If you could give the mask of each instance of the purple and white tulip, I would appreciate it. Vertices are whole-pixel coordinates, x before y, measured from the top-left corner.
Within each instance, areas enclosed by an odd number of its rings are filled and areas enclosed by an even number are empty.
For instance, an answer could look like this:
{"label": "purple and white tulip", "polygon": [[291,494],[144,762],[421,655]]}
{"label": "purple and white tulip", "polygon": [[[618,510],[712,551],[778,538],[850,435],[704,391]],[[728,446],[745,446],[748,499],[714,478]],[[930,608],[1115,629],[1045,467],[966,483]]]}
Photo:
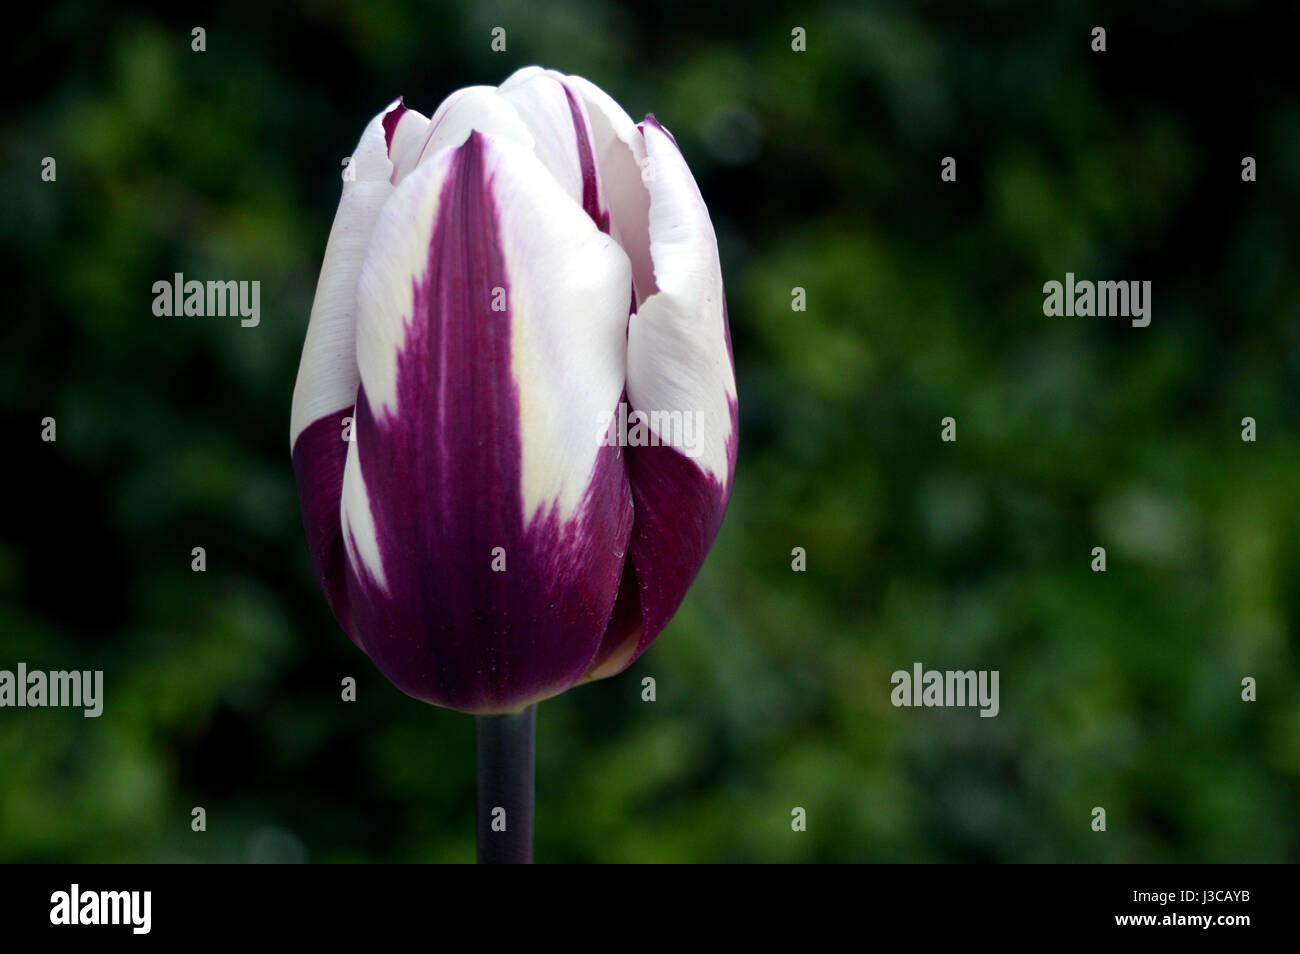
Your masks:
{"label": "purple and white tulip", "polygon": [[[636,124],[609,96],[584,79],[530,66],[497,87],[468,87],[449,96],[429,120],[397,101],[368,124],[355,151],[326,249],[292,402],[291,449],[311,558],[339,625],[400,690],[430,703],[476,714],[514,712],[584,681],[620,673],[646,649],[675,613],[717,534],[732,486],[737,448],[737,397],[717,244],[706,206],[674,139],[652,116]],[[617,440],[621,406],[641,423],[641,439]],[[664,424],[696,420],[696,430]]]}

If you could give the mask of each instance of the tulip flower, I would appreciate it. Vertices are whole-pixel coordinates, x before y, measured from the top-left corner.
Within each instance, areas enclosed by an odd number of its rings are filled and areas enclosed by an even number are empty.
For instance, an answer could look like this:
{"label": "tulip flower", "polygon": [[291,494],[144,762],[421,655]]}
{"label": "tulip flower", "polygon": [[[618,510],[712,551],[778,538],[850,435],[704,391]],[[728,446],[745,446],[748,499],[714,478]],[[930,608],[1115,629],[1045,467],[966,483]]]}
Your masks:
{"label": "tulip flower", "polygon": [[306,334],[291,414],[292,459],[314,571],[340,626],[398,689],[426,702],[486,717],[511,716],[582,682],[619,674],[642,654],[675,614],[718,532],[734,478],[737,440],[736,390],[717,245],[707,208],[673,136],[651,116],[636,124],[610,97],[585,79],[530,66],[499,86],[459,89],[428,118],[397,101],[369,122],[347,167]]}

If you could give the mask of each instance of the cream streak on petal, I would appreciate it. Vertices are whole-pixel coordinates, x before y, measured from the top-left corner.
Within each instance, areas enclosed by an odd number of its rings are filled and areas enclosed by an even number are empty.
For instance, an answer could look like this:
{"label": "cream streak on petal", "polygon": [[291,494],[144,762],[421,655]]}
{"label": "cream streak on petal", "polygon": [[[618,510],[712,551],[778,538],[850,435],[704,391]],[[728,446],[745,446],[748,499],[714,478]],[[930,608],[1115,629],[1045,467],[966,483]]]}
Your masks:
{"label": "cream streak on petal", "polygon": [[509,302],[512,315],[512,365],[519,390],[522,448],[522,489],[527,516],[556,505],[562,522],[575,516],[586,489],[601,445],[596,436],[598,419],[614,410],[625,385],[626,321],[631,276],[626,255],[557,184],[538,161],[511,143],[488,139],[487,166],[500,219],[504,261],[510,283]]}
{"label": "cream streak on petal", "polygon": [[392,413],[395,409],[396,357],[405,340],[414,300],[413,280],[427,268],[428,248],[437,213],[438,198],[450,164],[450,154],[442,154],[433,160],[425,161],[397,187],[375,224],[375,241],[370,244],[355,289],[359,317],[354,332],[357,364],[372,407],[379,413]]}
{"label": "cream streak on petal", "polygon": [[368,494],[360,467],[356,441],[348,442],[341,502],[341,514],[344,544],[347,555],[353,566],[363,565],[381,589],[387,589],[387,583]]}

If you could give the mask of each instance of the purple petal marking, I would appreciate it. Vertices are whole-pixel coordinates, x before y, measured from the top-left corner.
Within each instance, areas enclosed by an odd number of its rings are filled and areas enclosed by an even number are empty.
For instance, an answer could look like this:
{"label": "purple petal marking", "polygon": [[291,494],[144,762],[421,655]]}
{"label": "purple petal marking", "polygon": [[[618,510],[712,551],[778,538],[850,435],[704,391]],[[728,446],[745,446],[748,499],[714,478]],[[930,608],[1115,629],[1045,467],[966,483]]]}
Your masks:
{"label": "purple petal marking", "polygon": [[[349,562],[348,593],[360,643],[383,673],[404,692],[429,702],[468,712],[506,712],[558,693],[580,681],[597,650],[614,606],[632,525],[632,500],[620,447],[601,448],[585,497],[574,518],[563,522],[554,507],[523,514],[519,397],[511,369],[511,314],[491,311],[493,286],[510,287],[490,182],[485,178],[483,136],[474,132],[456,152],[443,188],[424,275],[414,279],[414,306],[398,358],[393,412],[373,408],[362,386],[356,406],[356,446],[386,581],[382,587],[364,566]],[[491,570],[495,547],[505,550],[506,572]]]}
{"label": "purple petal marking", "polygon": [[386,146],[389,155],[391,156],[393,138],[401,118],[407,110],[401,97],[399,97],[396,105],[384,115],[382,122],[385,134]]}
{"label": "purple petal marking", "polygon": [[345,418],[353,415],[353,408],[349,407],[316,420],[301,433],[292,451],[292,462],[299,495],[304,526],[314,571],[338,623],[356,643],[349,607],[346,580],[346,559],[340,525],[340,502],[348,443],[343,440]]}
{"label": "purple petal marking", "polygon": [[666,135],[677,149],[680,153],[680,147],[672,133],[657,120],[653,113],[648,113],[640,126],[648,123]]}
{"label": "purple petal marking", "polygon": [[725,487],[682,453],[668,445],[626,447],[628,473],[634,502],[635,521],[628,551],[628,564],[610,624],[589,673],[594,672],[615,656],[626,652],[633,639],[636,646],[616,670],[601,673],[602,678],[628,668],[649,646],[675,614],[704,561],[721,526],[734,477],[738,442],[738,417],[736,401],[729,399],[732,432],[727,446],[728,479]]}
{"label": "purple petal marking", "polygon": [[565,92],[573,122],[580,165],[583,187],[583,208],[602,232],[610,234],[610,215],[608,210],[601,210],[599,204],[597,171],[592,149],[588,123],[582,107],[567,83],[561,83]]}

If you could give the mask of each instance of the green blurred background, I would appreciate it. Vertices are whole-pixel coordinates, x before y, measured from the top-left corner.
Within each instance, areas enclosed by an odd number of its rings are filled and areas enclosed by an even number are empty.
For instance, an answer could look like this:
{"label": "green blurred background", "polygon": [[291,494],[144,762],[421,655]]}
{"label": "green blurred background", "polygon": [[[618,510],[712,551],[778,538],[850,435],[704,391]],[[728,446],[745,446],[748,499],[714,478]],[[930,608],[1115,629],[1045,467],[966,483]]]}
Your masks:
{"label": "green blurred background", "polygon": [[[368,119],[399,93],[427,115],[450,91],[537,63],[588,76],[638,117],[651,110],[675,133],[712,209],[722,251],[741,400],[740,464],[730,511],[711,556],[675,621],[631,671],[542,704],[539,721],[537,859],[544,861],[1294,861],[1300,859],[1300,402],[1300,286],[1296,285],[1300,125],[1292,4],[787,3],[740,11],[680,0],[635,13],[612,3],[338,1],[137,6],[55,1],[6,37],[0,251],[11,290],[0,339],[7,515],[0,523],[0,667],[104,669],[106,703],[97,721],[74,710],[0,709],[0,861],[465,861],[473,858],[473,719],[412,701],[390,686],[336,626],[311,574],[288,457],[288,404],[344,159]],[[891,707],[889,674],[918,661],[933,669],[999,669],[1002,713]],[[153,317],[151,284],[174,274],[262,282],[262,323]],[[1153,324],[1042,316],[1042,283],[1077,276],[1153,281]],[[940,418],[957,418],[958,442],[940,442]],[[957,158],[958,182],[940,182],[941,157]],[[207,573],[190,572],[191,547],[207,548]],[[1088,49],[1095,25],[1108,28],[1107,53]],[[1240,181],[1244,155],[1257,158],[1259,182]],[[1258,679],[1258,702],[1240,700],[1242,677]],[[1091,572],[1092,547],[1107,548],[1108,572]],[[339,700],[345,676],[359,680],[358,702]],[[207,809],[207,832],[190,831],[191,807]],[[57,418],[57,443],[39,440],[44,416]],[[57,182],[40,181],[42,157],[57,158]],[[807,53],[791,52],[792,27],[807,29]],[[1258,442],[1241,441],[1242,417],[1258,420]],[[192,27],[207,29],[206,53],[190,51]],[[658,702],[640,701],[645,675],[657,679]],[[507,29],[507,52],[489,49],[494,26]],[[1106,808],[1108,831],[1091,831],[1092,807]],[[791,572],[793,547],[807,549],[807,572]],[[807,832],[791,832],[793,807],[807,809]],[[791,311],[793,287],[807,289],[807,312]]]}

